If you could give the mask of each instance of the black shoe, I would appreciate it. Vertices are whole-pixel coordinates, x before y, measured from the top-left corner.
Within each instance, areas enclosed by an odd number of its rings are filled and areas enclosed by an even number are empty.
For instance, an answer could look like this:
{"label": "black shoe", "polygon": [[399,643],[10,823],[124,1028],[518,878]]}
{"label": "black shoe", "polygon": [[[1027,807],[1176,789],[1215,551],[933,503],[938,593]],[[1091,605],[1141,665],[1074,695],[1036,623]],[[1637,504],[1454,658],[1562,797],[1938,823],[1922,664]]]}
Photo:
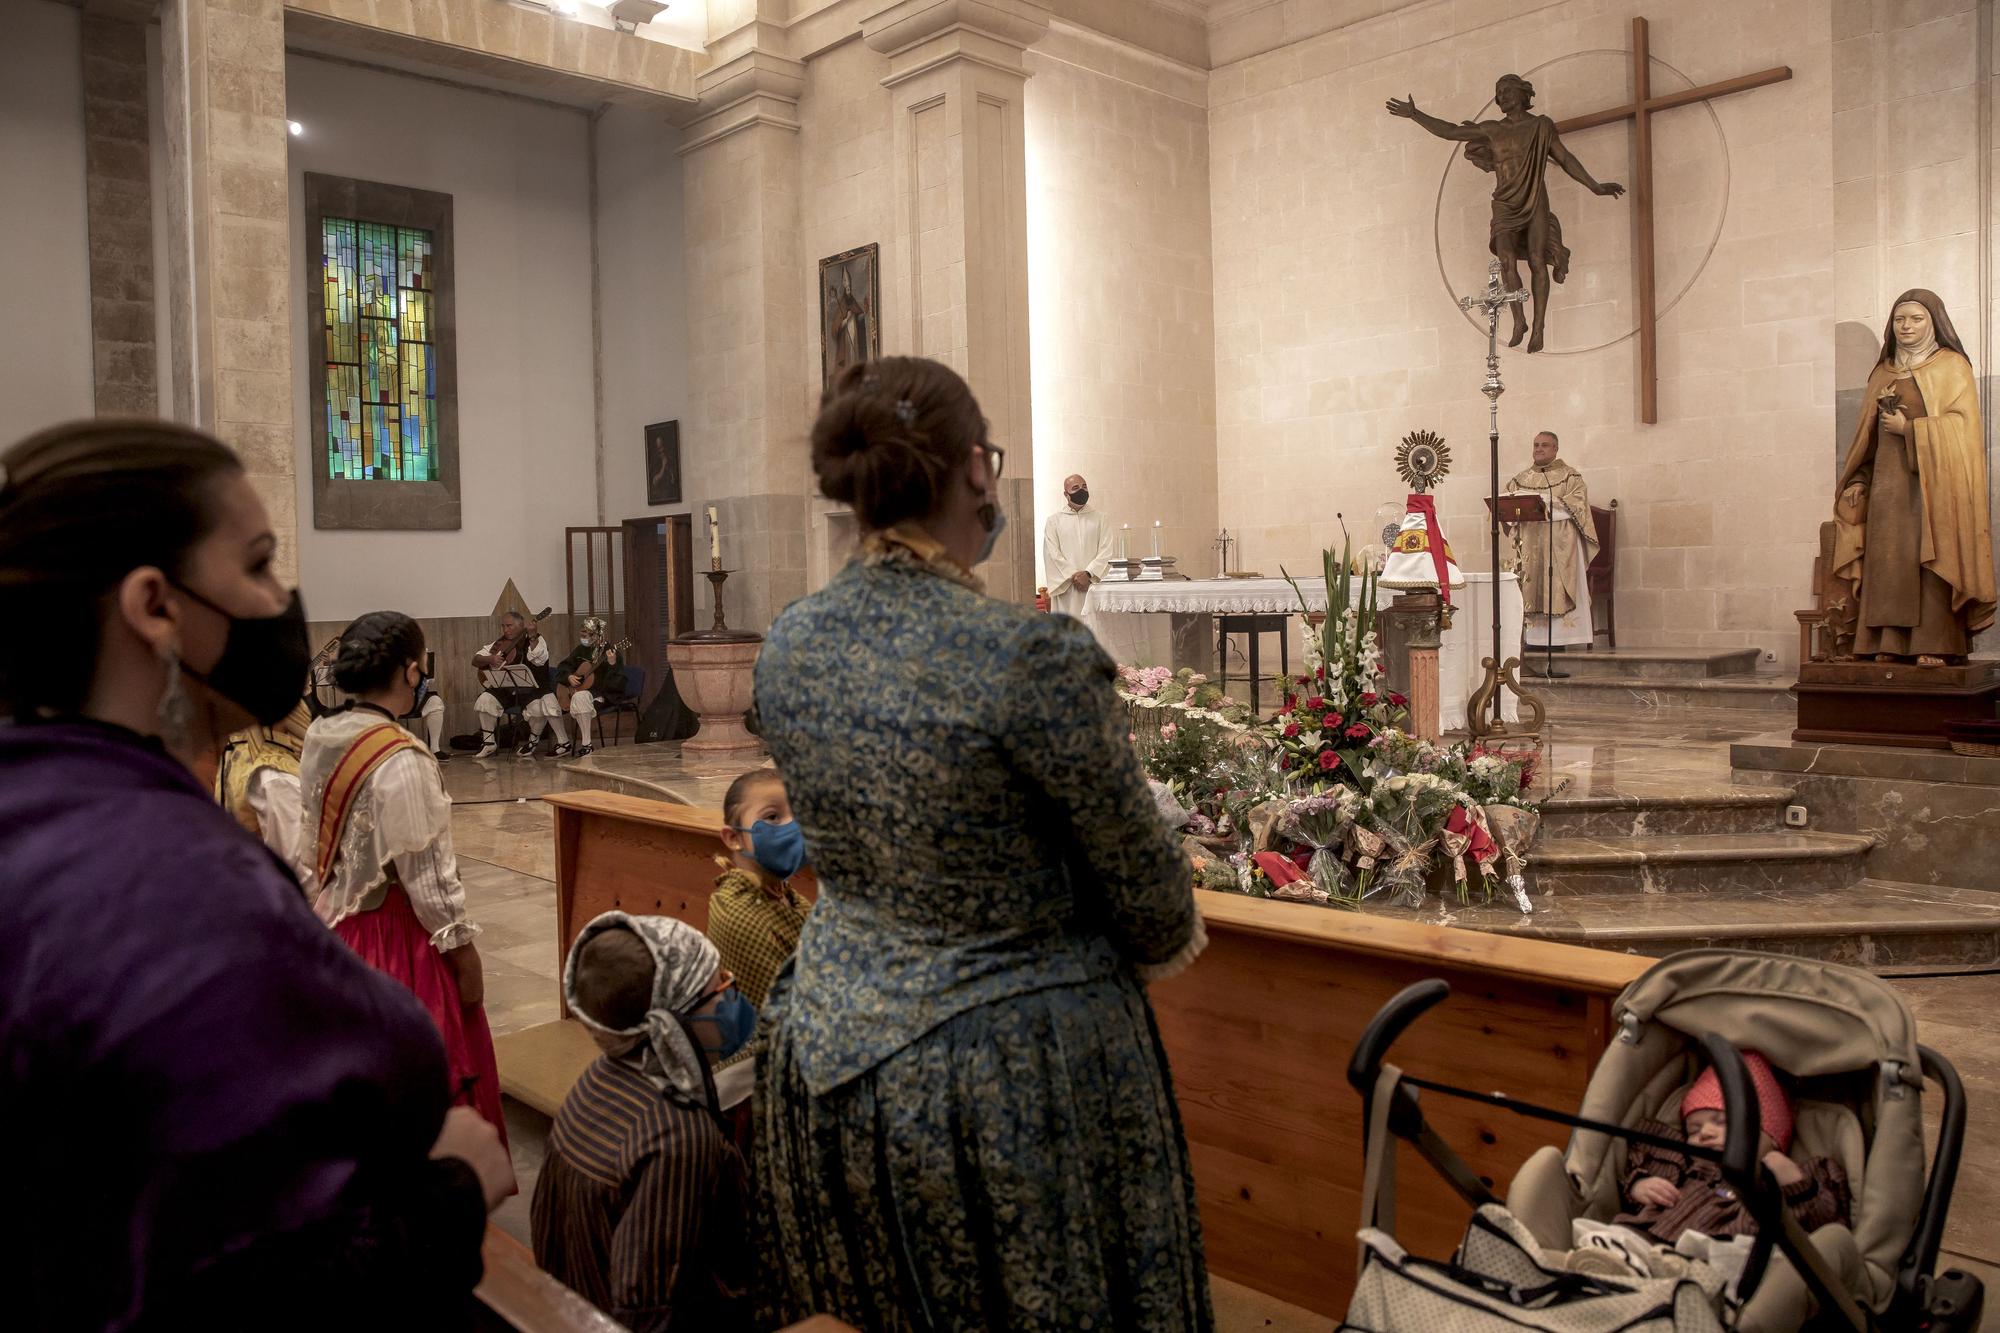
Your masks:
{"label": "black shoe", "polygon": [[572,753],[572,745],[567,742],[561,742],[553,747],[550,757],[555,758],[563,758],[570,757]]}
{"label": "black shoe", "polygon": [[517,755],[521,757],[531,757],[535,755],[539,747],[539,740],[531,740],[520,743],[516,750]]}
{"label": "black shoe", "polygon": [[575,751],[576,757],[582,758],[588,756],[593,753],[594,746],[586,744],[581,746]]}
{"label": "black shoe", "polygon": [[444,750],[434,751],[434,756],[438,763],[442,764],[450,761],[452,755]]}

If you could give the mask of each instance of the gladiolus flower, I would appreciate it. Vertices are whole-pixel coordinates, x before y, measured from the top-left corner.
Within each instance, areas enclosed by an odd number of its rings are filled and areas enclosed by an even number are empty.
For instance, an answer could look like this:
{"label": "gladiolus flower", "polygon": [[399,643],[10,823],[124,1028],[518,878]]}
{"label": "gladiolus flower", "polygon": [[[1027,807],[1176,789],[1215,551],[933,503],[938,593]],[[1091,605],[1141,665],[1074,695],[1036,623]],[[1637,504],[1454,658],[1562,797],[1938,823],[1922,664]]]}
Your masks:
{"label": "gladiolus flower", "polygon": [[1338,767],[1341,762],[1340,756],[1332,750],[1324,750],[1319,754],[1318,765],[1322,771],[1330,771]]}

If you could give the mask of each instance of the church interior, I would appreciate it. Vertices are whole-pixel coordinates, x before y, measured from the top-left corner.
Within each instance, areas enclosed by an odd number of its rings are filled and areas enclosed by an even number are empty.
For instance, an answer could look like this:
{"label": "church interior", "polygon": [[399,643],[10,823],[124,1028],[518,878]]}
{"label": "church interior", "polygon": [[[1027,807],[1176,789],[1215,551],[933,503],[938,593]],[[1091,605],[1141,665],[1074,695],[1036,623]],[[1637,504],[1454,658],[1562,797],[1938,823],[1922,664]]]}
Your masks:
{"label": "church interior", "polygon": [[[1197,1297],[1108,1319],[1118,1329],[1432,1328],[1437,1314],[1357,1314],[1412,1254],[1450,1258],[1481,1195],[1542,1234],[1531,1175],[1606,1157],[1602,1134],[1435,1089],[1382,1091],[1388,1039],[1408,1074],[1624,1122],[1641,1103],[1604,1090],[1674,965],[1739,999],[1685,1030],[1690,1084],[1708,1031],[1762,1055],[1708,1074],[1841,1146],[1844,1324],[1784,1227],[1767,1288],[1802,1282],[1795,1315],[1751,1301],[1745,1327],[1977,1328],[2000,1256],[2000,756],[1993,372],[2000,359],[2000,7],[1995,0],[246,0],[242,0],[6,0],[0,66],[1,445],[87,418],[155,418],[205,432],[233,450],[275,537],[273,576],[303,602],[312,717],[350,700],[347,635],[378,610],[414,620],[424,648],[396,742],[435,766],[477,956],[516,1190],[491,1212],[476,1326],[544,1330],[655,1328],[548,1259],[540,1182],[608,1028],[578,1018],[585,925],[612,910],[720,931],[718,860],[798,907],[805,961],[859,837],[827,833],[787,757],[865,702],[774,679],[785,662],[824,662],[831,683],[899,649],[868,639],[813,659],[803,611],[896,554],[862,504],[829,498],[822,412],[910,357],[943,364],[976,396],[986,532],[972,575],[1031,626],[1079,620],[1116,686],[1080,669],[1168,824],[1191,885],[1200,958],[1134,991],[1170,1079],[1166,1115],[1185,1162]],[[712,1327],[1102,1327],[1075,1309],[973,1321],[830,1296]],[[1911,1048],[1857,1116],[1834,1106],[1837,1007],[1880,1006],[1870,1039]],[[777,763],[799,815],[805,862],[777,875],[735,810],[740,775]],[[1879,1220],[1899,1068],[1923,1102],[1907,1220]],[[1452,998],[1386,1039],[1370,1019],[1439,978]],[[783,1227],[753,1209],[742,1244],[800,1254],[798,1201]],[[862,795],[893,855],[932,858],[900,815]],[[994,691],[996,728],[1025,725],[1041,705]],[[1381,1155],[1401,1159],[1401,1204],[1377,1210]],[[309,804],[300,856],[337,854]],[[931,771],[909,748],[875,748],[882,770]],[[220,741],[194,771],[229,801]],[[1073,878],[1090,841],[1056,811]],[[883,420],[920,435],[913,390]],[[825,701],[808,726],[780,699]]]}

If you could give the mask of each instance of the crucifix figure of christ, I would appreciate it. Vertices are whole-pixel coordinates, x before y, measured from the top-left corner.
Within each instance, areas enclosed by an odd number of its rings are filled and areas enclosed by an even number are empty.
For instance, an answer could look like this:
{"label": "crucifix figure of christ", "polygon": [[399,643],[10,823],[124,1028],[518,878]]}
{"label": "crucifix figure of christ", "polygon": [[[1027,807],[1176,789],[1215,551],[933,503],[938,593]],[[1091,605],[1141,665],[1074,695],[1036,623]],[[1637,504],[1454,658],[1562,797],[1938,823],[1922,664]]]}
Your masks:
{"label": "crucifix figure of christ", "polygon": [[[1467,160],[1495,176],[1489,248],[1501,265],[1510,288],[1520,288],[1519,263],[1527,260],[1534,319],[1526,351],[1542,351],[1551,278],[1559,284],[1567,277],[1570,251],[1562,242],[1560,223],[1550,208],[1544,172],[1550,160],[1596,195],[1615,197],[1625,193],[1622,184],[1596,181],[1561,141],[1559,127],[1549,117],[1532,113],[1533,85],[1517,74],[1505,74],[1496,82],[1495,101],[1502,113],[1500,120],[1452,123],[1419,111],[1412,99],[1392,99],[1385,105],[1392,115],[1409,118],[1438,138],[1464,142]],[[1519,304],[1513,305],[1510,347],[1519,345],[1530,328]]]}

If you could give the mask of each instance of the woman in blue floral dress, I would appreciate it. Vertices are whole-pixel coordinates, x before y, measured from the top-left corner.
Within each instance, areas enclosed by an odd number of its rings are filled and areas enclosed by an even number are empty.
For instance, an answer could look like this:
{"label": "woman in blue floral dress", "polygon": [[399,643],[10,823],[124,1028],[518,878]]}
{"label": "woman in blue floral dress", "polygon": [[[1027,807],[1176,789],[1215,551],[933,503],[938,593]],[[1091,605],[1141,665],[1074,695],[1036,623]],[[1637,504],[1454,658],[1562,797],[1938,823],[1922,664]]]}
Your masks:
{"label": "woman in blue floral dress", "polygon": [[824,495],[851,506],[866,532],[861,556],[827,586],[779,615],[756,667],[756,707],[820,877],[820,900],[766,1007],[756,1106],[755,1165],[768,1263],[761,1297],[770,1323],[829,1313],[868,1330],[1203,1330],[1213,1326],[1192,1180],[1171,1081],[1143,984],[1185,966],[1205,942],[1190,890],[1190,868],[1151,802],[1112,685],[1114,666],[1079,622],[991,600],[968,570],[986,560],[1005,521],[996,501],[1002,457],[965,382],[936,362],[896,357],[843,371],[813,428],[813,461]]}

